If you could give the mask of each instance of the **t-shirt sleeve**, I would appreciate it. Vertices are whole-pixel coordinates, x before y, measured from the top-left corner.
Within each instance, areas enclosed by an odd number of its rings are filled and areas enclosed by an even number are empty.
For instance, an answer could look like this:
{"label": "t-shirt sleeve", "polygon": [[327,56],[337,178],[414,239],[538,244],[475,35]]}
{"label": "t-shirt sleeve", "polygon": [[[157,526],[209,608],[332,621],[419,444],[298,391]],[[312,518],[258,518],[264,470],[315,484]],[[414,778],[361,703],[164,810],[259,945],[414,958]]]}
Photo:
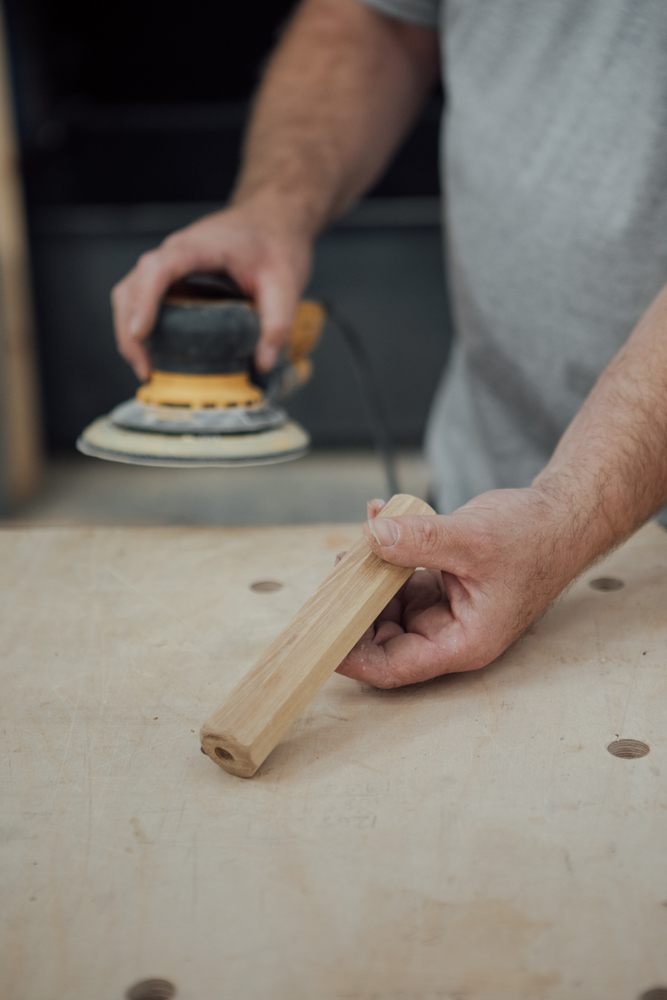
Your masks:
{"label": "t-shirt sleeve", "polygon": [[436,27],[438,23],[438,10],[441,0],[361,0],[364,4],[392,17],[425,27]]}

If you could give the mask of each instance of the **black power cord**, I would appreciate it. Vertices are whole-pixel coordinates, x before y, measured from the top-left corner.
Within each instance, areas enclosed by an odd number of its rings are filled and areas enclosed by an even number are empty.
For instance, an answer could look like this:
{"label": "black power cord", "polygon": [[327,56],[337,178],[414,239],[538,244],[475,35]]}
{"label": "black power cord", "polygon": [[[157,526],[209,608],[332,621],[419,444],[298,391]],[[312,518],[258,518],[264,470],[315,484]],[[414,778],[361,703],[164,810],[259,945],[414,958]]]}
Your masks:
{"label": "black power cord", "polygon": [[328,301],[321,300],[326,310],[328,319],[339,333],[349,352],[354,373],[366,411],[369,425],[377,453],[383,463],[389,491],[389,497],[400,492],[397,477],[393,447],[381,398],[377,388],[371,363],[361,336],[349,321]]}

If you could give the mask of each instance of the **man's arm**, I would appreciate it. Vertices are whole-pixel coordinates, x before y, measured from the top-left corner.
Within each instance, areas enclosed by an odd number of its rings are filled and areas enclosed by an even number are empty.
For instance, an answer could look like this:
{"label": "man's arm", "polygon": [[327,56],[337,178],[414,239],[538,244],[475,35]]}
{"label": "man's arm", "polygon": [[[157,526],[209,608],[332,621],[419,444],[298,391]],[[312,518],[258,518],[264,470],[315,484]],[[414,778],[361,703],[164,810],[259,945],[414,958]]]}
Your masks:
{"label": "man's arm", "polygon": [[169,285],[184,274],[199,270],[227,270],[257,302],[263,327],[257,360],[261,369],[270,369],[290,332],[296,303],[309,275],[312,242],[323,227],[348,207],[376,179],[416,115],[437,76],[438,52],[436,32],[389,18],[354,0],[303,0],[265,72],[246,140],[241,173],[229,208],[208,217],[168,237],[159,248],[142,256],[134,269],[113,289],[112,298],[119,350],[141,378],[146,378],[150,369],[142,342],[152,327],[159,301]]}
{"label": "man's arm", "polygon": [[340,672],[380,687],[394,687],[451,672],[475,669],[488,664],[513,643],[575,577],[635,530],[667,502],[667,285],[653,302],[627,342],[604,371],[561,440],[549,463],[528,489],[495,491],[479,496],[448,517],[373,519],[382,502],[372,502],[364,531],[369,544],[380,557],[403,566],[425,566],[426,570],[416,572],[339,668]]}
{"label": "man's arm", "polygon": [[578,501],[571,513],[573,539],[577,539],[579,573],[589,563],[625,538],[667,503],[667,284],[640,320],[626,343],[602,373],[583,405],[565,432],[545,470],[535,480],[533,485],[562,503],[572,496]]}

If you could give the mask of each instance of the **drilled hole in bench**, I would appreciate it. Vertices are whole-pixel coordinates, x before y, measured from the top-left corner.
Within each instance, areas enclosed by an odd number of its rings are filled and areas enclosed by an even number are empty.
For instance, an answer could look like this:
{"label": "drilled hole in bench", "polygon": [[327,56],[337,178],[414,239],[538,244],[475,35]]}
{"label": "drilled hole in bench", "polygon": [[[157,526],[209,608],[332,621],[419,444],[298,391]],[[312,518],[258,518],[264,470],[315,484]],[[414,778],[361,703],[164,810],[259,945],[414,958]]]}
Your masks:
{"label": "drilled hole in bench", "polygon": [[255,592],[262,593],[274,592],[282,588],[282,584],[276,581],[265,580],[267,581],[258,581],[251,584],[250,589]]}
{"label": "drilled hole in bench", "polygon": [[234,760],[233,755],[226,750],[220,747],[216,747],[215,752],[216,756],[220,759],[229,760]]}
{"label": "drilled hole in bench", "polygon": [[171,982],[161,979],[148,979],[137,983],[128,989],[126,993],[126,1000],[171,1000],[176,994],[176,988]]}
{"label": "drilled hole in bench", "polygon": [[[617,757],[624,759],[634,759],[642,757],[646,755],[650,752],[650,747],[645,743],[641,741],[630,739],[620,739],[609,744],[607,748],[608,752]],[[666,994],[665,1000],[667,1000]]]}
{"label": "drilled hole in bench", "polygon": [[667,987],[655,987],[641,994],[638,1000],[667,1000]]}
{"label": "drilled hole in bench", "polygon": [[605,592],[615,591],[624,588],[624,581],[617,578],[607,577],[601,577],[589,581],[589,586],[593,589]]}

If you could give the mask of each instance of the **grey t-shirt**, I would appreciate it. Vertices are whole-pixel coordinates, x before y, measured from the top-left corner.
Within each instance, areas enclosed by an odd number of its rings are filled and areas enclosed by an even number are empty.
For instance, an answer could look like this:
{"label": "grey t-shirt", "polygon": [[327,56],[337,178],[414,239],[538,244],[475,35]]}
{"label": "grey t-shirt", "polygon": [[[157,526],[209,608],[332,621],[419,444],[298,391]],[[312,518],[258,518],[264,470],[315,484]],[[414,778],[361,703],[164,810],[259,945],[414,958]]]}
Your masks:
{"label": "grey t-shirt", "polygon": [[443,131],[442,163],[450,294],[457,336],[449,367],[434,404],[426,441],[441,512],[449,512],[484,490],[527,485],[546,463],[559,438],[601,372],[667,278],[667,0],[364,0],[368,5],[401,19],[440,29],[447,105]]}

